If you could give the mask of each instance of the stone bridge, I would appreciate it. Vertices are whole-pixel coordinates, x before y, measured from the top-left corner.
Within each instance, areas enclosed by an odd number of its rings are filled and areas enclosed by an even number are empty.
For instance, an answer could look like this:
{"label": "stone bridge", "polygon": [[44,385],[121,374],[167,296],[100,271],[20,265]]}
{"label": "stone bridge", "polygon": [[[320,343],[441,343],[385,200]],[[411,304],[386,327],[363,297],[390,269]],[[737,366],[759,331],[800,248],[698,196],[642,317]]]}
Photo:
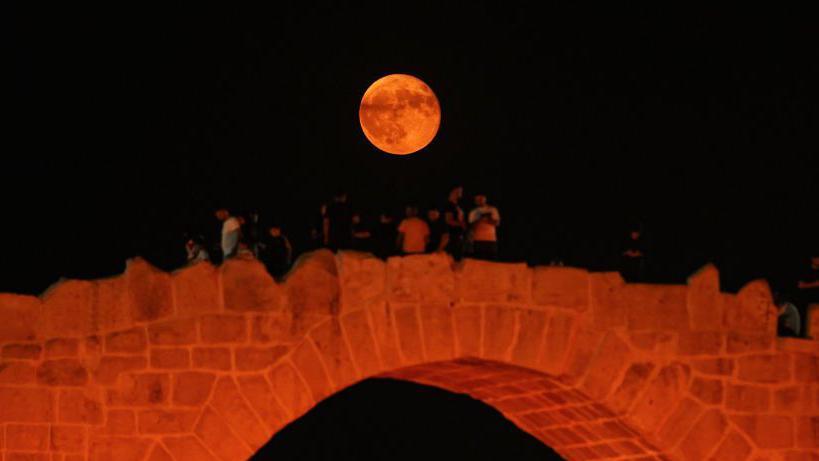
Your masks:
{"label": "stone bridge", "polygon": [[130,461],[245,460],[275,433],[330,395],[367,377],[387,376],[436,386],[480,399],[569,460],[705,460],[798,461],[819,459],[819,344],[813,341],[775,338],[776,313],[766,283],[752,282],[735,295],[720,292],[717,271],[709,265],[691,277],[687,286],[625,284],[618,274],[467,260],[455,265],[447,255],[413,256],[382,261],[365,254],[316,252],[300,259],[283,284],[276,284],[256,261],[231,261],[219,268],[204,263],[168,275],[139,259],[130,261],[123,276],[94,281],[63,280],[39,297],[0,295],[0,456],[5,461]]}

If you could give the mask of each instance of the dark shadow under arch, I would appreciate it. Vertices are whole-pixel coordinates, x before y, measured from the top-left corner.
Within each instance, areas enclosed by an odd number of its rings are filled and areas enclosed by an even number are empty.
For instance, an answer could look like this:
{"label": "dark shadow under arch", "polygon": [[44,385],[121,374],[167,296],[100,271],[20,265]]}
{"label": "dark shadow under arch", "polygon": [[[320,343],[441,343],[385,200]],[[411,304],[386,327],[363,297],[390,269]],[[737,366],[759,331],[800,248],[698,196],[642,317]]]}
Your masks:
{"label": "dark shadow under arch", "polygon": [[327,398],[306,414],[277,433],[252,459],[260,461],[271,460],[409,460],[448,459],[528,461],[533,460],[546,461],[563,459],[540,441],[518,428],[495,409],[466,395],[453,393],[439,388],[399,380],[379,378],[363,381]]}

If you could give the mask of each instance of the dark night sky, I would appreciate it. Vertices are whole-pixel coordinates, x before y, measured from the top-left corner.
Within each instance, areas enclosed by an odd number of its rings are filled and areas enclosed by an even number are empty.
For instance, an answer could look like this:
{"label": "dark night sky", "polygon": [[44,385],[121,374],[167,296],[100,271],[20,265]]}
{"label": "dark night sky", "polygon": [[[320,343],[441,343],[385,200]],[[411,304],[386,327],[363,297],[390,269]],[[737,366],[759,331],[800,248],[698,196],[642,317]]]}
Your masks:
{"label": "dark night sky", "polygon": [[[816,244],[817,109],[819,105],[819,37],[813,16],[799,12],[749,11],[568,11],[554,6],[522,7],[383,2],[378,8],[271,2],[268,11],[242,11],[199,4],[148,9],[142,3],[81,6],[69,1],[55,8],[6,2],[0,12],[4,122],[2,126],[0,197],[3,207],[0,291],[39,293],[60,276],[97,277],[122,272],[125,258],[139,253],[164,268],[173,268],[182,256],[182,232],[216,229],[211,213],[218,204],[242,210],[258,207],[266,218],[281,221],[298,249],[319,206],[338,186],[349,189],[354,204],[367,213],[400,208],[405,202],[442,200],[453,182],[464,183],[468,196],[484,190],[504,215],[500,235],[503,258],[544,264],[559,250],[573,265],[609,270],[626,223],[641,219],[652,241],[653,281],[678,283],[709,259],[721,268],[725,289],[734,290],[754,277],[766,277],[781,288]],[[367,143],[357,122],[358,102],[369,83],[388,73],[410,73],[428,82],[440,99],[443,115],[439,136],[421,153],[405,158],[383,155]],[[401,395],[384,388],[371,398]]]}
{"label": "dark night sky", "polygon": [[[816,241],[812,218],[816,211],[816,139],[819,65],[816,26],[799,12],[764,11],[752,18],[734,11],[567,11],[562,8],[430,4],[328,7],[297,3],[256,11],[194,6],[153,9],[115,5],[26,10],[11,3],[3,11],[4,75],[12,122],[4,124],[2,198],[4,205],[3,241],[10,247],[2,259],[1,290],[39,292],[60,276],[93,277],[121,272],[125,258],[138,253],[169,269],[182,257],[181,233],[216,229],[211,212],[220,203],[243,211],[257,206],[267,218],[279,220],[298,248],[318,207],[337,187],[347,187],[356,206],[369,214],[414,200],[423,204],[443,199],[450,184],[462,182],[468,195],[484,190],[502,212],[501,245],[505,259],[545,263],[559,247],[571,264],[598,269],[609,269],[625,224],[640,218],[653,244],[654,281],[679,282],[707,260],[717,261],[729,291],[760,275],[782,286]],[[394,72],[411,73],[425,80],[439,96],[443,112],[440,134],[425,151],[406,158],[386,156],[368,144],[358,125],[357,108],[365,88],[378,77]]]}

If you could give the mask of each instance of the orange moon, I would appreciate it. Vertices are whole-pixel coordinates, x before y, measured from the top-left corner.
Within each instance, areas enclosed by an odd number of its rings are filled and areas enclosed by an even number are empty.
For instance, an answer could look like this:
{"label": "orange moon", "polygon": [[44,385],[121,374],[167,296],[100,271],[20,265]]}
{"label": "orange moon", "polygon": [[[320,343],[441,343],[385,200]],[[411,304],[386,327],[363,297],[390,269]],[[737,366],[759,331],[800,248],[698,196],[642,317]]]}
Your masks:
{"label": "orange moon", "polygon": [[428,85],[414,76],[403,74],[391,74],[376,80],[366,91],[362,98],[359,111],[360,124],[367,139],[376,147],[385,152],[396,155],[405,155],[414,153],[424,148],[434,139],[439,128],[441,115],[439,103],[434,93]]}

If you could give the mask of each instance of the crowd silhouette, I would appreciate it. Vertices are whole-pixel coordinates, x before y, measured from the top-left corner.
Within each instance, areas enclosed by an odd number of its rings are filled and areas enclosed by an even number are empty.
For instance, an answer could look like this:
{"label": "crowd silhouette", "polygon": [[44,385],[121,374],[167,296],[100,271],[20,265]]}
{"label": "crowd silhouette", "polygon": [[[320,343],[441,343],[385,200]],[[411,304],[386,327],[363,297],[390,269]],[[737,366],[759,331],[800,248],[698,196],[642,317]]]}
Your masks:
{"label": "crowd silhouette", "polygon": [[[498,260],[501,253],[499,242],[500,212],[483,193],[474,194],[471,207],[465,210],[464,187],[455,186],[441,203],[423,207],[413,203],[405,206],[403,218],[398,219],[385,211],[371,218],[354,209],[347,193],[340,190],[326,203],[320,205],[309,229],[303,251],[325,248],[335,251],[352,250],[371,253],[382,259],[392,256],[442,252],[450,254],[457,262],[465,257],[486,260]],[[206,261],[217,263],[233,258],[247,258],[260,260],[274,278],[279,279],[287,273],[293,261],[294,248],[279,222],[264,222],[257,211],[235,216],[229,208],[219,208],[213,214],[221,224],[218,241],[209,242],[201,235],[189,235],[184,246],[188,264]],[[803,273],[790,285],[774,293],[779,315],[778,335],[798,337],[805,335],[805,320],[812,305],[819,309],[819,255],[811,255]],[[617,258],[617,268],[627,282],[637,283],[651,280],[652,251],[641,222],[635,222],[624,232]],[[549,263],[555,267],[567,264],[562,257],[554,257]]]}

